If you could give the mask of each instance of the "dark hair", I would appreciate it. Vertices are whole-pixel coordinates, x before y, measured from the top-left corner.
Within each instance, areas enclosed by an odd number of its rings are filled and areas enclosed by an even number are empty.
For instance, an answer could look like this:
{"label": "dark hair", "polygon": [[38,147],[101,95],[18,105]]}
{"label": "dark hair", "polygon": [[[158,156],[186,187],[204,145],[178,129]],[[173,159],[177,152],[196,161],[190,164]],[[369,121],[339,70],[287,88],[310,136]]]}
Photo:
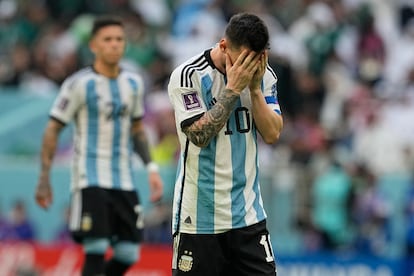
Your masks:
{"label": "dark hair", "polygon": [[238,48],[241,46],[245,46],[252,50],[256,52],[261,52],[269,47],[269,35],[267,27],[263,21],[257,16],[253,14],[245,13],[240,13],[232,16],[226,28],[225,33],[226,37],[229,39],[232,45]]}
{"label": "dark hair", "polygon": [[99,30],[104,27],[114,25],[118,26],[123,27],[123,23],[122,22],[119,18],[111,16],[102,16],[100,17],[99,17],[94,20],[91,32],[91,38],[94,37]]}

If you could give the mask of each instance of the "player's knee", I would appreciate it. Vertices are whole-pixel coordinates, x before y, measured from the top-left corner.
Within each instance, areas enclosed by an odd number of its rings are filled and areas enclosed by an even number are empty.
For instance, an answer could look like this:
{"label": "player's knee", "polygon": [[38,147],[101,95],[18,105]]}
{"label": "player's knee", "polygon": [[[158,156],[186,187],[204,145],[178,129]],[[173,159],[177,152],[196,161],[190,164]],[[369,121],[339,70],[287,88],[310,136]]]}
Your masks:
{"label": "player's knee", "polygon": [[126,264],[132,264],[139,260],[140,255],[139,253],[140,247],[139,249],[139,244],[130,242],[119,242],[115,244],[113,248],[114,258],[119,261]]}
{"label": "player's knee", "polygon": [[104,238],[88,238],[83,241],[83,248],[86,254],[105,254],[105,253],[109,246],[109,240]]}

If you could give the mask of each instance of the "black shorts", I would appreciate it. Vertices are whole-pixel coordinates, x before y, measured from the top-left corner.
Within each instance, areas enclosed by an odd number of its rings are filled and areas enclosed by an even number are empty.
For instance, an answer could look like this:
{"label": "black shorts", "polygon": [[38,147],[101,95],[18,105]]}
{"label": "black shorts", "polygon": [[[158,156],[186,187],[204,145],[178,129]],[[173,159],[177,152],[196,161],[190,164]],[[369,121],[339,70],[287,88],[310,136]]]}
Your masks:
{"label": "black shorts", "polygon": [[266,221],[262,221],[254,225],[238,229],[234,229],[224,233],[218,234],[195,234],[177,233],[174,237],[173,270],[173,276],[227,276],[231,275],[244,276],[276,276],[276,267],[268,231],[266,227]]}
{"label": "black shorts", "polygon": [[139,199],[136,191],[126,191],[94,187],[74,191],[71,196],[71,205],[69,226],[74,240],[81,243],[84,238],[108,238],[111,242],[124,241],[140,242],[142,239],[143,217],[141,213],[142,208],[139,203]]}

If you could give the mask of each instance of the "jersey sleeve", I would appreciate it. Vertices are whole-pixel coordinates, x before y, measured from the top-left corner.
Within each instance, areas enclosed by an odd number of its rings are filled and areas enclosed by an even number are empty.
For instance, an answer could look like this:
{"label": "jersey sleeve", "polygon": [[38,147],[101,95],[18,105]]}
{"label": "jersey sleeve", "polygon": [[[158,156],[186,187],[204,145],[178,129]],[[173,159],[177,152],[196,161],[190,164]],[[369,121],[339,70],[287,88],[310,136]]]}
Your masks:
{"label": "jersey sleeve", "polygon": [[134,92],[133,97],[133,104],[131,112],[131,115],[133,119],[139,119],[143,117],[145,112],[144,101],[144,93],[145,95],[144,83],[143,79],[140,76],[136,75],[135,76],[130,78],[129,81],[131,85]]}
{"label": "jersey sleeve", "polygon": [[81,91],[78,88],[78,83],[76,83],[74,79],[67,79],[62,85],[58,95],[55,100],[53,104],[49,115],[53,118],[58,120],[63,123],[67,124],[73,119],[78,109],[84,101],[80,95]]}
{"label": "jersey sleeve", "polygon": [[189,121],[194,118],[198,117],[202,114],[207,110],[205,105],[203,99],[202,95],[200,91],[197,87],[181,87],[179,84],[179,79],[176,75],[175,71],[171,76],[169,85],[168,86],[168,92],[170,100],[175,112],[176,119],[182,127],[184,122]]}
{"label": "jersey sleeve", "polygon": [[273,70],[273,69],[268,66],[265,74],[263,94],[264,94],[265,100],[268,106],[274,111],[279,114],[281,114],[281,111],[277,95],[277,77]]}

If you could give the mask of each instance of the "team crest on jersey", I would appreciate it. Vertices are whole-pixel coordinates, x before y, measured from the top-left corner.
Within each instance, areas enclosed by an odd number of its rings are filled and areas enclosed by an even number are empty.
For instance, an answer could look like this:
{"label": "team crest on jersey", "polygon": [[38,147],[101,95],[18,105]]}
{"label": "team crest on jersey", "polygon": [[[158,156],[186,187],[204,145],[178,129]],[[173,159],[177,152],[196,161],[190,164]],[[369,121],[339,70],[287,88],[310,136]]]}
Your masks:
{"label": "team crest on jersey", "polygon": [[86,232],[91,230],[92,226],[92,219],[90,215],[88,214],[84,214],[82,217],[81,223],[81,227],[82,231],[84,231]]}
{"label": "team crest on jersey", "polygon": [[187,93],[183,94],[182,93],[183,100],[186,110],[190,110],[194,109],[199,108],[201,107],[201,103],[197,93],[196,91],[195,91]]}
{"label": "team crest on jersey", "polygon": [[190,251],[185,250],[183,256],[182,254],[178,263],[178,267],[181,271],[186,272],[190,271],[192,269],[193,261],[192,252]]}

